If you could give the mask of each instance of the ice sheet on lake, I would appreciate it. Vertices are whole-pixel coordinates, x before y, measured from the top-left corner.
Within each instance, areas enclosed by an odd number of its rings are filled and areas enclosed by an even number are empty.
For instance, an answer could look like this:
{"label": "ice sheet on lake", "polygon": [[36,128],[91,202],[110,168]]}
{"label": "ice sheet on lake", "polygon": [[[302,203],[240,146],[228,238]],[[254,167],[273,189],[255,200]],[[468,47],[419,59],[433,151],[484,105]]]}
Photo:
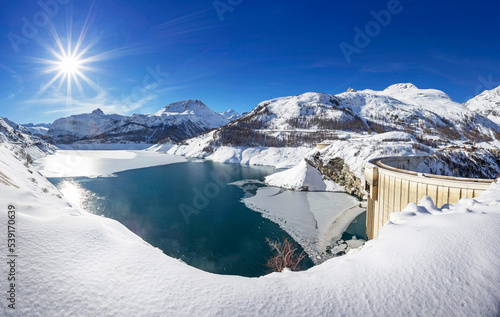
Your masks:
{"label": "ice sheet on lake", "polygon": [[178,163],[187,161],[184,157],[155,152],[143,151],[122,150],[98,151],[87,150],[83,151],[73,150],[62,150],[38,160],[34,162],[34,167],[42,174],[46,177],[78,177],[82,176],[91,177],[110,175],[117,172],[134,169]]}
{"label": "ice sheet on lake", "polygon": [[277,223],[299,243],[315,262],[321,262],[325,259],[327,246],[341,238],[342,234],[356,217],[365,210],[356,198],[343,193],[317,192],[297,192],[274,187],[260,187],[255,196],[248,197],[243,200],[247,207],[263,214],[263,216]]}

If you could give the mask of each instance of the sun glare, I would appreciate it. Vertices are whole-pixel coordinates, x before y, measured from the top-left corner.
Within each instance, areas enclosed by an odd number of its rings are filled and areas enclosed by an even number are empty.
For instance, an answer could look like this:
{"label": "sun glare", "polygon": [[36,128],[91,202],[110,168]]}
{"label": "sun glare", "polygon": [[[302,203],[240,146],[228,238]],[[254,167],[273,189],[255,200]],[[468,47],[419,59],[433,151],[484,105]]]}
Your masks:
{"label": "sun glare", "polygon": [[63,73],[67,75],[72,75],[77,74],[79,70],[81,65],[81,61],[75,57],[73,56],[69,56],[67,57],[63,57],[58,63],[58,69]]}

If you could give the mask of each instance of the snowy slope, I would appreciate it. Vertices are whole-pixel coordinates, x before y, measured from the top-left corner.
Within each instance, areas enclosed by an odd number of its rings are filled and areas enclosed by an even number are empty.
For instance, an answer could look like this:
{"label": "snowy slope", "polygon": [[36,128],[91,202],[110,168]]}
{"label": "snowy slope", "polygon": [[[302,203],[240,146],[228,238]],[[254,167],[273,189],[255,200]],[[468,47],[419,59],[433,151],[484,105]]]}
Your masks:
{"label": "snowy slope", "polygon": [[129,142],[154,144],[160,141],[165,142],[171,141],[176,142],[198,135],[208,130],[222,126],[229,121],[219,114],[212,111],[199,100],[188,100],[170,104],[154,114],[147,115],[141,114],[135,114],[131,116],[111,115],[106,115],[99,109],[95,110],[90,114],[81,114],[59,119],[54,122],[48,132],[47,137],[55,143],[67,144],[77,142],[116,143]]}
{"label": "snowy slope", "polygon": [[9,118],[4,117],[3,119],[2,117],[3,124],[4,126],[7,125],[11,127],[13,129],[25,134],[31,134],[30,130],[27,128],[15,122],[8,119]]}
{"label": "snowy slope", "polygon": [[210,145],[216,131],[211,131],[198,137],[183,141],[182,144],[152,147],[151,150],[158,151],[167,150],[167,154],[180,155],[190,157],[201,158],[218,162],[247,164],[248,165],[262,165],[273,166],[277,168],[289,168],[298,164],[311,149],[310,147],[241,147],[227,146],[215,147]]}
{"label": "snowy slope", "polygon": [[471,99],[465,103],[465,107],[484,116],[500,125],[500,86],[496,88],[491,90],[486,90],[479,95]]}
{"label": "snowy slope", "polygon": [[[489,191],[474,199],[466,199],[444,209],[437,209],[426,199],[421,206],[410,205],[404,213],[395,213],[378,238],[369,242],[360,250],[325,262],[304,272],[275,273],[259,278],[223,276],[202,272],[164,254],[135,235],[116,221],[88,213],[69,204],[48,181],[36,172],[30,171],[11,152],[7,143],[0,146],[0,204],[4,206],[0,226],[7,228],[7,205],[13,205],[16,211],[17,267],[15,284],[17,297],[15,315],[20,316],[291,316],[496,316],[500,313],[498,287],[500,283],[500,236],[496,234],[500,223],[500,184],[494,184]],[[13,313],[4,298],[0,303],[0,316]],[[7,277],[8,265],[0,265],[0,275]]]}
{"label": "snowy slope", "polygon": [[305,191],[345,191],[344,188],[329,180],[323,177],[321,173],[313,166],[304,160],[303,159],[300,163],[292,168],[285,171],[275,173],[265,178],[265,182],[270,185],[289,189]]}

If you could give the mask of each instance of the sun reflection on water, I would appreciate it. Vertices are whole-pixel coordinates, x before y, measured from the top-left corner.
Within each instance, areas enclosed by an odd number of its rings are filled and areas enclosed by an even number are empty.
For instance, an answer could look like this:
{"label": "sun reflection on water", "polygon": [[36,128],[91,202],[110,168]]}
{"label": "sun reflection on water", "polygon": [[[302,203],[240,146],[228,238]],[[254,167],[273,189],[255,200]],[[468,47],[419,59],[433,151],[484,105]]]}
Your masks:
{"label": "sun reflection on water", "polygon": [[82,187],[79,183],[72,179],[67,179],[69,180],[64,180],[58,184],[58,189],[63,195],[73,206],[91,213],[95,213],[91,207],[92,203],[92,200],[96,198],[95,193]]}

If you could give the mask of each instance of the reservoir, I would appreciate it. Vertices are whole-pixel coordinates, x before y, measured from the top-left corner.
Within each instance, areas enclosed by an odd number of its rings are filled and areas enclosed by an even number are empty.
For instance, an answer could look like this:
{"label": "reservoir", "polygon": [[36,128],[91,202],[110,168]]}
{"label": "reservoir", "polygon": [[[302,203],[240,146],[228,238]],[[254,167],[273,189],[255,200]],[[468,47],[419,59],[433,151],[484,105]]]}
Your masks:
{"label": "reservoir", "polygon": [[[357,205],[358,201],[352,196],[342,193],[321,193],[297,192],[266,186],[263,182],[265,176],[277,171],[272,167],[217,163],[211,161],[193,160],[143,152],[119,151],[61,151],[38,162],[38,166],[73,205],[92,213],[117,220],[150,244],[160,249],[166,254],[207,272],[255,277],[269,273],[265,263],[273,255],[265,238],[280,240],[288,238],[299,242],[299,251],[306,250],[309,256],[302,263],[302,268],[306,269],[327,259],[329,255],[324,252],[332,237],[349,239],[353,236],[365,238],[364,213],[355,210],[348,213],[342,212]],[[158,160],[169,160],[168,164],[140,168],[141,163],[145,165]],[[135,168],[120,172],[120,168]]]}
{"label": "reservoir", "polygon": [[[208,161],[198,162],[187,162],[132,170],[115,173],[112,177],[97,177],[49,178],[51,182],[59,188],[61,192],[75,204],[90,212],[117,220],[152,245],[161,249],[164,253],[205,271],[221,274],[231,274],[252,277],[265,275],[269,269],[264,264],[272,254],[265,237],[277,240],[290,236],[275,223],[263,217],[258,213],[246,207],[242,200],[249,192],[228,183],[249,179],[260,180],[274,172],[274,168],[217,163]],[[304,268],[309,268],[314,264],[307,258],[303,263]],[[255,191],[261,185],[255,185]]]}

